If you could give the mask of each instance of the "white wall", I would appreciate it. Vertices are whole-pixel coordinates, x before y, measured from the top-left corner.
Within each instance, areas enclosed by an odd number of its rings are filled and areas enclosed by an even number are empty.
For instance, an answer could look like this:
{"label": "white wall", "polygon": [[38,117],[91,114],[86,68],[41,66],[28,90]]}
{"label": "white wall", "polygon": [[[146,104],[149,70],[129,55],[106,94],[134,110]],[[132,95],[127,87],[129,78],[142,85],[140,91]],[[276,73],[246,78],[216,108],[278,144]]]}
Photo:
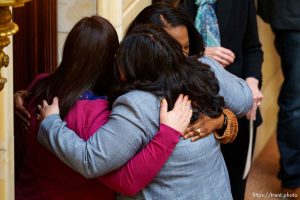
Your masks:
{"label": "white wall", "polygon": [[151,0],[98,0],[97,3],[97,13],[111,22],[116,29],[120,40],[123,38],[123,34],[130,23],[141,10],[147,6],[151,4]]}
{"label": "white wall", "polygon": [[96,14],[96,0],[59,0],[57,1],[58,19],[58,63],[60,63],[62,54],[63,45],[66,38],[68,34],[74,25],[82,18],[87,16],[91,16]]}
{"label": "white wall", "polygon": [[58,0],[58,59],[58,63],[60,63],[62,54],[63,45],[66,38],[71,29],[82,17],[89,16],[97,14],[109,20],[113,25],[116,29],[120,40],[123,38],[123,34],[127,27],[137,14],[145,7],[151,3],[151,0]]}

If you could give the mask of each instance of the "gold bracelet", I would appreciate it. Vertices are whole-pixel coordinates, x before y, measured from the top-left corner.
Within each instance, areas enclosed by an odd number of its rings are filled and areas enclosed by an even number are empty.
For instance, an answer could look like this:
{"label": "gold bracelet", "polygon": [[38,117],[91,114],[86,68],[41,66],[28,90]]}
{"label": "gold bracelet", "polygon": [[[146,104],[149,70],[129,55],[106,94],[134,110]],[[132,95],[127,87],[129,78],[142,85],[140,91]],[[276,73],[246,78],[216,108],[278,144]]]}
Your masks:
{"label": "gold bracelet", "polygon": [[237,119],[233,112],[228,109],[223,109],[223,114],[226,115],[227,119],[227,125],[222,136],[219,135],[217,131],[214,131],[214,135],[217,140],[218,140],[223,144],[232,143],[235,139],[237,135],[238,131],[238,124]]}

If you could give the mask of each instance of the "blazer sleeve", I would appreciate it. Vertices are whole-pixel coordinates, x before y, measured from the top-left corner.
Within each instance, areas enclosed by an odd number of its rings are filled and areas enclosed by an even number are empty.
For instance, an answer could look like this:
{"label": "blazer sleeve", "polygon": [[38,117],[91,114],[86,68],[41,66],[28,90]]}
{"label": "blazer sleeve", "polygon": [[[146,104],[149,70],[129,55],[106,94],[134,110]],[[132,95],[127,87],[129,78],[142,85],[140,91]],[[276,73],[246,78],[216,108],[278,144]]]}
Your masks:
{"label": "blazer sleeve", "polygon": [[[151,121],[152,116],[159,116],[157,105],[157,103],[149,100],[151,96],[145,96],[137,98],[131,98],[125,95],[123,95],[116,100],[109,120],[106,124],[96,131],[96,133],[86,141],[82,139],[74,132],[66,127],[66,123],[62,121],[58,115],[52,115],[43,120],[40,126],[38,134],[38,141],[55,154],[65,163],[73,169],[87,178],[95,178],[117,169],[123,165],[141,149],[149,140],[149,130],[157,130],[158,128],[146,126],[151,126],[151,123],[147,123],[144,121]],[[140,100],[138,101],[144,100],[145,103],[141,105],[135,102],[135,99]]]}
{"label": "blazer sleeve", "polygon": [[245,76],[246,78],[251,77],[253,77],[257,79],[260,83],[261,85],[262,77],[262,72],[261,67],[262,69],[263,56],[263,52],[261,48],[261,44],[259,40],[257,24],[256,13],[255,5],[253,0],[249,0],[248,15],[247,26],[244,37],[242,50],[243,52],[243,59]]}
{"label": "blazer sleeve", "polygon": [[252,105],[253,100],[252,97],[252,92],[251,90],[244,80],[232,74],[223,68],[219,63],[212,59],[207,57],[201,57],[200,62],[204,63],[210,66],[212,71],[214,72],[217,79],[218,79],[220,88],[219,95],[223,96],[224,98],[225,103],[225,107],[231,110],[237,117],[241,117],[245,115],[250,109]]}
{"label": "blazer sleeve", "polygon": [[141,151],[118,170],[110,173],[99,178],[101,182],[114,190],[124,195],[132,196],[136,194],[150,183],[152,180],[158,173],[170,156],[179,140],[180,133],[164,124],[161,123],[160,130],[153,138],[149,144],[144,147]]}

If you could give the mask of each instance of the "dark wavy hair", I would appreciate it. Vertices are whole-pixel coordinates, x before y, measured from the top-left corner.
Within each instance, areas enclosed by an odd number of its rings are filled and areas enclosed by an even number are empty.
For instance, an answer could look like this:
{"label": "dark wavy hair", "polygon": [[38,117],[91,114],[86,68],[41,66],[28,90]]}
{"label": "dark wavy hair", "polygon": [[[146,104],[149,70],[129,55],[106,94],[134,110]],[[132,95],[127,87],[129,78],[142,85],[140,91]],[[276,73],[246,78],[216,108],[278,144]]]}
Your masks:
{"label": "dark wavy hair", "polygon": [[121,43],[116,56],[116,70],[125,77],[125,80],[119,78],[118,83],[113,92],[114,98],[131,90],[141,90],[151,92],[161,97],[165,97],[169,104],[169,110],[173,107],[178,95],[181,93],[187,94],[192,101],[193,109],[193,121],[198,119],[199,115],[203,113],[211,117],[217,117],[221,115],[224,104],[223,97],[218,95],[219,87],[218,82],[214,74],[207,65],[200,63],[193,57],[188,57],[184,56],[180,45],[177,41],[167,34],[164,30],[157,26],[148,24],[150,25],[137,25],[124,39]]}
{"label": "dark wavy hair", "polygon": [[181,2],[181,0],[152,0],[152,4],[161,3],[165,3],[175,7],[179,7],[178,6]]}
{"label": "dark wavy hair", "polygon": [[[130,34],[134,28],[136,26],[140,24],[154,24],[162,28],[175,27],[180,26],[184,26],[187,28],[190,41],[190,51],[189,55],[194,55],[198,57],[203,55],[205,49],[201,35],[199,33],[195,27],[191,18],[182,10],[174,7],[165,3],[156,3],[143,9],[127,28],[126,35]],[[163,21],[162,19],[163,16]]]}
{"label": "dark wavy hair", "polygon": [[55,72],[48,77],[38,82],[30,91],[30,98],[33,105],[40,104],[43,99],[52,102],[53,97],[56,96],[60,98],[59,105],[62,117],[64,117],[70,109],[84,92],[91,89],[96,95],[107,95],[114,79],[114,57],[119,45],[117,33],[109,21],[99,16],[93,16],[81,19],[71,30],[66,39],[64,46],[62,59],[61,63]]}

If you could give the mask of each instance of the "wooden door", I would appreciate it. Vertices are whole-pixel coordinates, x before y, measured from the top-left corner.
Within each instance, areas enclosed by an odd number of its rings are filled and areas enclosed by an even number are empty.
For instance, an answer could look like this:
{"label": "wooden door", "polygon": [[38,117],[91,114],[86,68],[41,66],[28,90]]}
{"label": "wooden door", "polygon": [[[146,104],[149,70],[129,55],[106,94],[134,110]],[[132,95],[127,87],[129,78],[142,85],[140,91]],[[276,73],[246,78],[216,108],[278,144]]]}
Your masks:
{"label": "wooden door", "polygon": [[22,7],[13,9],[13,16],[14,20],[19,26],[20,30],[13,38],[13,55],[14,59],[13,63],[14,69],[14,91],[17,91],[21,89],[25,89],[34,77],[39,73],[46,72],[50,72],[56,69],[57,65],[57,0],[33,0]]}

